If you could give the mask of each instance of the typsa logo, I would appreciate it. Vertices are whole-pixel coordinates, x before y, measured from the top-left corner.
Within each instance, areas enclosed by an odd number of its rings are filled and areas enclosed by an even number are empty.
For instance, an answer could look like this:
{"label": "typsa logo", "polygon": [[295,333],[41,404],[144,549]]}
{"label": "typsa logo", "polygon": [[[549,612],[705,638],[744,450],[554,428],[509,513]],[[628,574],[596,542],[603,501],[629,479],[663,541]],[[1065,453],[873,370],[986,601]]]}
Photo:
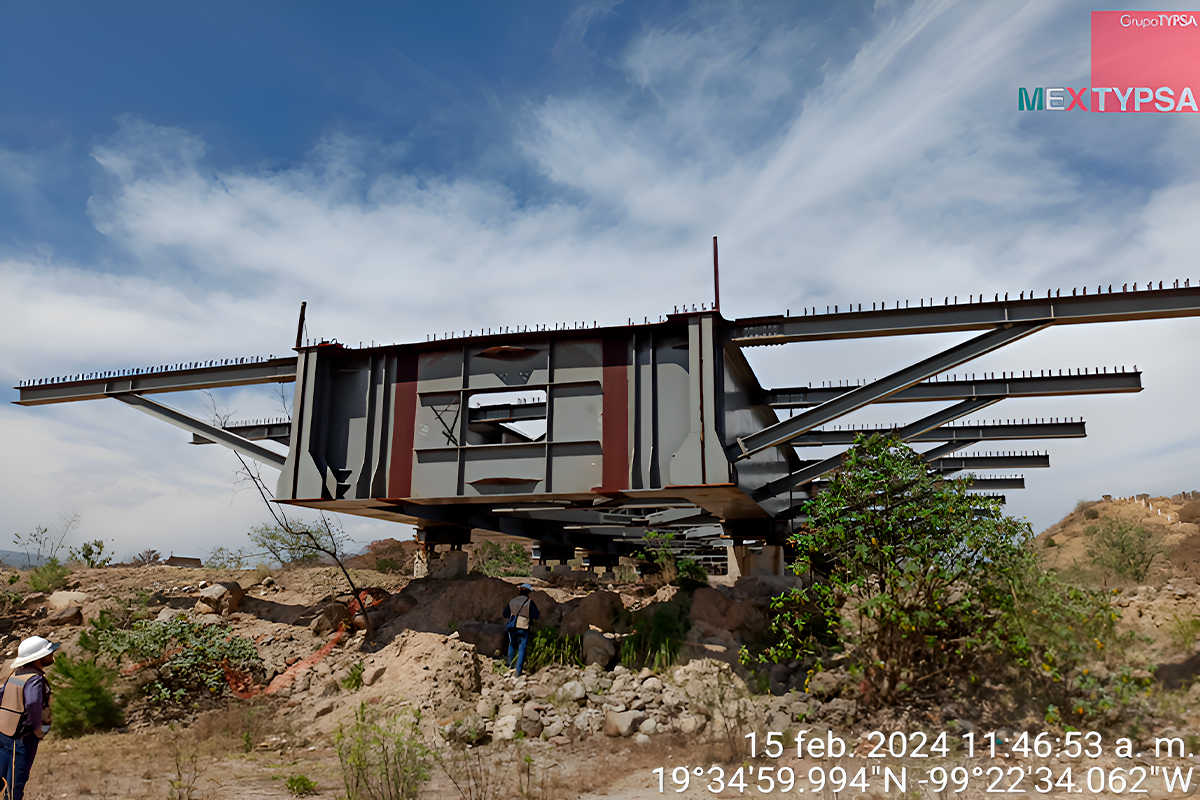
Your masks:
{"label": "typsa logo", "polygon": [[1120,11],[1099,11],[1091,13],[1091,85],[1077,90],[1067,87],[1018,88],[1018,111],[1090,111],[1096,113],[1200,113],[1194,92],[1200,87],[1200,27],[1196,12]]}

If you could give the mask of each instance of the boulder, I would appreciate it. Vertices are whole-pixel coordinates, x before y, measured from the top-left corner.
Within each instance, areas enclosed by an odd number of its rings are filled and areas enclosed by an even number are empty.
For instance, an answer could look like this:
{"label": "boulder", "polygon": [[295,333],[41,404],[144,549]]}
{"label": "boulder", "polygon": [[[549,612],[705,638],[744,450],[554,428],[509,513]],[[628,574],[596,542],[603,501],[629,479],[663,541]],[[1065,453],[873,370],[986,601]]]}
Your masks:
{"label": "boulder", "polygon": [[21,605],[23,609],[28,610],[40,607],[46,601],[46,595],[41,592],[33,592],[23,598]]}
{"label": "boulder", "polygon": [[647,718],[642,711],[630,710],[621,712],[609,711],[605,713],[605,734],[610,737],[629,737],[638,731],[638,726]]}
{"label": "boulder", "polygon": [[502,657],[505,653],[508,645],[506,628],[503,624],[471,620],[458,622],[456,630],[462,640],[475,646],[478,653],[486,657]]}
{"label": "boulder", "polygon": [[519,718],[515,715],[506,715],[498,718],[495,723],[493,730],[493,738],[500,740],[512,740],[515,736]]}
{"label": "boulder", "polygon": [[558,696],[564,700],[574,702],[580,702],[585,700],[587,695],[587,691],[582,681],[576,680],[565,682],[558,692]]}
{"label": "boulder", "polygon": [[748,598],[744,600],[736,600],[711,587],[701,587],[694,592],[690,618],[693,625],[707,626],[741,635],[745,640],[749,640],[766,628],[767,616]]}
{"label": "boulder", "polygon": [[309,625],[309,629],[316,636],[325,636],[337,629],[342,623],[350,621],[349,614],[344,604],[335,601],[328,603],[321,607],[317,614]]}
{"label": "boulder", "polygon": [[537,719],[522,718],[519,725],[520,729],[528,738],[533,739],[537,738],[542,734],[544,727],[542,723]]}
{"label": "boulder", "polygon": [[382,677],[386,670],[386,666],[375,666],[366,668],[363,674],[363,682],[364,686],[370,686],[376,683]]}
{"label": "boulder", "polygon": [[51,612],[59,611],[72,606],[76,606],[81,608],[91,599],[86,593],[75,591],[55,591],[48,597],[48,607]]}
{"label": "boulder", "polygon": [[186,616],[187,612],[181,609],[176,609],[167,607],[160,610],[160,611],[156,618],[156,621],[161,622],[168,622],[178,617]]}
{"label": "boulder", "polygon": [[229,581],[209,585],[201,590],[196,607],[196,613],[201,614],[210,613],[226,615],[236,610],[244,596],[244,592],[238,583],[234,581]]}
{"label": "boulder", "polygon": [[620,596],[614,592],[598,591],[584,597],[575,608],[563,614],[561,629],[563,635],[579,635],[591,630],[598,630],[602,632],[613,632],[614,622],[624,609]]}
{"label": "boulder", "polygon": [[46,622],[49,626],[78,625],[83,625],[83,617],[81,608],[77,606],[71,606],[54,612],[47,617]]}
{"label": "boulder", "polygon": [[225,618],[217,614],[207,613],[209,614],[199,614],[194,621],[198,624],[205,626],[212,625],[222,625],[226,624]]}
{"label": "boulder", "polygon": [[582,651],[585,665],[597,664],[604,667],[616,656],[616,649],[614,643],[599,632],[589,630],[582,634]]}

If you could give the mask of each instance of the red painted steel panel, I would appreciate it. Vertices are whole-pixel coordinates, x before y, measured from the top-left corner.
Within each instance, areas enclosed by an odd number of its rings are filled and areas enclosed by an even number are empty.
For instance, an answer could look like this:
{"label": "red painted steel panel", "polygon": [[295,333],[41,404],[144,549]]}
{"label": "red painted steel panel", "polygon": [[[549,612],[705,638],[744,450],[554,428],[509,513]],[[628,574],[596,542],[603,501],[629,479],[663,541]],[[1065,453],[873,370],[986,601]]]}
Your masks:
{"label": "red painted steel panel", "polygon": [[627,488],[629,472],[629,409],[628,388],[629,342],[626,337],[604,339],[603,352],[602,461],[602,485],[596,489],[600,492],[619,492]]}
{"label": "red painted steel panel", "polygon": [[398,357],[394,412],[393,432],[390,456],[388,494],[391,498],[406,498],[410,496],[413,470],[413,451],[417,402],[417,354],[409,350],[402,350]]}

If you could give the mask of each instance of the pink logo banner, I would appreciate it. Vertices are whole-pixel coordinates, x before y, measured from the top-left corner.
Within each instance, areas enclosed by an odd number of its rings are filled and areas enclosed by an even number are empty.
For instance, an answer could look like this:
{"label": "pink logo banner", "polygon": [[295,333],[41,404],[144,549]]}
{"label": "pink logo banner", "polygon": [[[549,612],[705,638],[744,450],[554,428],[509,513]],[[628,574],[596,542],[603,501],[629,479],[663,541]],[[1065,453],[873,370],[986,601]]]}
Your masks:
{"label": "pink logo banner", "polygon": [[1200,12],[1112,11],[1094,11],[1091,15],[1091,111],[1105,113],[1151,113],[1198,112],[1195,94],[1200,87]]}

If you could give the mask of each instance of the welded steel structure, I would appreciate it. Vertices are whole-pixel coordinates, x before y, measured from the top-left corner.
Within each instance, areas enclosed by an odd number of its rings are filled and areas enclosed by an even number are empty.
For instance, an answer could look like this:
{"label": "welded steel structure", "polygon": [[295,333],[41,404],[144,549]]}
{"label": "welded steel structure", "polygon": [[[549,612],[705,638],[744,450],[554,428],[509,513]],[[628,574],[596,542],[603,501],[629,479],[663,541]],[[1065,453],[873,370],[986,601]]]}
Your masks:
{"label": "welded steel structure", "polygon": [[[804,311],[780,316],[726,321],[717,311],[683,311],[641,324],[607,327],[568,325],[490,331],[405,344],[350,348],[334,342],[298,342],[295,357],[196,363],[25,382],[19,387],[22,406],[110,397],[192,432],[196,442],[216,442],[280,470],[276,499],[285,503],[414,524],[423,542],[458,547],[480,528],[538,540],[542,559],[570,559],[578,546],[590,552],[592,565],[610,564],[639,545],[646,529],[678,531],[682,540],[778,543],[793,528],[805,501],[842,458],[804,459],[809,446],[848,447],[859,429],[829,425],[868,404],[943,401],[945,409],[891,428],[906,441],[932,444],[925,456],[941,472],[1048,467],[1045,453],[954,454],[976,443],[1085,436],[1083,421],[955,422],[1009,398],[1141,391],[1140,372],[1113,369],[939,378],[946,372],[1053,325],[1116,322],[1200,315],[1200,288],[1176,281],[1175,286],[1054,296],[933,301]],[[845,386],[762,387],[743,354],[744,347],[943,332],[977,332],[973,338],[875,381]],[[149,399],[155,393],[288,381],[296,382],[292,419],[216,427]],[[979,478],[980,490],[1022,488],[1023,477]],[[286,456],[258,443],[269,440],[288,444]]]}

